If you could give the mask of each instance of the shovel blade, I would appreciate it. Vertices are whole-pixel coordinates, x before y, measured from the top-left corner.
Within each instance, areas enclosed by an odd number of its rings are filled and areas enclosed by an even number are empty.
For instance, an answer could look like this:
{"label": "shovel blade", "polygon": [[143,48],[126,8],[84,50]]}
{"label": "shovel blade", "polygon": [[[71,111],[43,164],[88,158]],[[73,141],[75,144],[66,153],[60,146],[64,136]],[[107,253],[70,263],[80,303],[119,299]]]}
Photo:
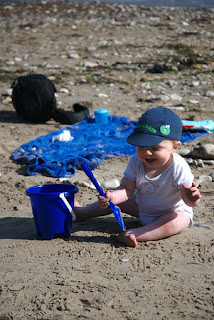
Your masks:
{"label": "shovel blade", "polygon": [[123,231],[125,231],[126,230],[124,222],[122,217],[121,214],[120,208],[115,205],[110,201],[109,202],[109,206],[112,212],[120,226]]}

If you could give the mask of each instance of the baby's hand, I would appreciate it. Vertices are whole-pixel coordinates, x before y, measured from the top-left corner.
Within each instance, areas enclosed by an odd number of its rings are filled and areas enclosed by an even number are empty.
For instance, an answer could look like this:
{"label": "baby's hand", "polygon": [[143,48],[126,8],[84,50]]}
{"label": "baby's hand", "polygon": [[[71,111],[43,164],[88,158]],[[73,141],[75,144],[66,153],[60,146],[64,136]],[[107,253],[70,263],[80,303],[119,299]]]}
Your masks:
{"label": "baby's hand", "polygon": [[184,193],[187,201],[188,202],[193,206],[196,206],[199,202],[201,198],[201,195],[197,187],[195,182],[194,181],[190,187],[189,187],[183,184],[182,187]]}
{"label": "baby's hand", "polygon": [[107,192],[106,195],[107,198],[103,197],[105,196],[98,195],[98,200],[101,207],[102,208],[107,208],[109,205],[108,199],[109,201],[111,197],[111,193],[109,192]]}

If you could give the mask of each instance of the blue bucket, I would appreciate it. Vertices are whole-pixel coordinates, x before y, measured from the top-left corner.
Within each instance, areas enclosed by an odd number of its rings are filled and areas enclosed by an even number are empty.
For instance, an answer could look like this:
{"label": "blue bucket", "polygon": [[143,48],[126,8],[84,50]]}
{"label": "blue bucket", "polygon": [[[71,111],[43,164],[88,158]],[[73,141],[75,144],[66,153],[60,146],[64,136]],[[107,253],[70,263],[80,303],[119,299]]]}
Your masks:
{"label": "blue bucket", "polygon": [[[69,203],[70,206],[73,210],[74,206],[74,196],[78,191],[77,186],[68,184],[49,184],[45,185],[40,185],[31,187],[26,190],[26,194],[30,197],[31,204],[34,218],[36,229],[38,236],[44,239],[49,240],[54,238],[54,236],[59,236],[65,238],[70,236],[72,228],[72,216],[65,201]],[[60,198],[60,194],[63,194],[66,200],[64,201]]]}

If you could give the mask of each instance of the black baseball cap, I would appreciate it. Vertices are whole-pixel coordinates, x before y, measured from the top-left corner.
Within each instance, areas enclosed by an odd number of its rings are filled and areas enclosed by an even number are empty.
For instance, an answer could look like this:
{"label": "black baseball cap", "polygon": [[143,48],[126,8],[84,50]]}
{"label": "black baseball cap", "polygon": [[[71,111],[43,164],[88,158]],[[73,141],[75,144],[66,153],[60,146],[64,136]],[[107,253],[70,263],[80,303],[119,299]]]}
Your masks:
{"label": "black baseball cap", "polygon": [[171,110],[167,108],[163,107],[159,107],[157,108],[153,108],[145,112],[139,120],[132,134],[128,135],[127,141],[129,144],[137,146],[154,146],[162,142],[164,139],[177,140],[179,141],[181,139],[182,129],[182,124],[181,120],[178,115]]}

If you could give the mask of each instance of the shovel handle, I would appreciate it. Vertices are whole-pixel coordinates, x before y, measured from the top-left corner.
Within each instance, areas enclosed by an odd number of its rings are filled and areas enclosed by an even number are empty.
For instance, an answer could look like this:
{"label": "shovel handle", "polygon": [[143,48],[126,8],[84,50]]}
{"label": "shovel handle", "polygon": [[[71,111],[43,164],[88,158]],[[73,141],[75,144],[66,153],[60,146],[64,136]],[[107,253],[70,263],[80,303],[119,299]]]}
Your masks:
{"label": "shovel handle", "polygon": [[92,172],[86,161],[83,161],[81,165],[82,168],[91,181],[93,183],[100,195],[104,196],[106,199],[106,196],[104,192],[97,181]]}

